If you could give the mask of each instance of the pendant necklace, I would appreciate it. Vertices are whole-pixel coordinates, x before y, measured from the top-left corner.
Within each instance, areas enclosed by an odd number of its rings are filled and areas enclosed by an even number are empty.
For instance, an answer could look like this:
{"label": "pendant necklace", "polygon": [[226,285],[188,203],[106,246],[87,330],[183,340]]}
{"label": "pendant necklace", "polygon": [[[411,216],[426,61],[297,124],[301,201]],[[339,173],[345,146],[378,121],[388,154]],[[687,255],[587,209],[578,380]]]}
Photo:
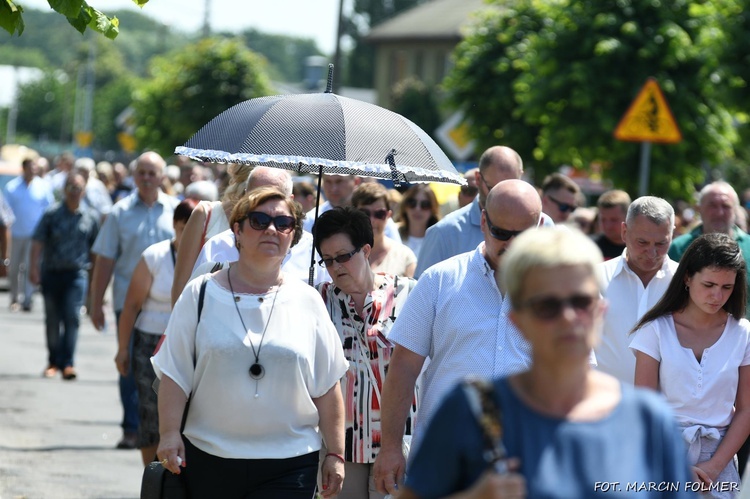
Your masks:
{"label": "pendant necklace", "polygon": [[[275,293],[268,319],[264,327],[257,351],[254,346],[252,340],[249,335],[249,331],[245,324],[237,303],[239,300],[239,296],[235,296],[231,281],[231,271],[232,267],[227,273],[228,282],[233,298],[234,305],[242,325],[248,335],[248,340],[252,349],[255,358],[253,363],[249,369],[249,374],[252,379],[256,380],[256,391],[255,398],[259,397],[257,390],[257,381],[264,377],[265,369],[259,362],[259,357],[262,346],[262,343],[269,325],[275,305],[276,298],[278,294],[278,287]],[[262,298],[258,299],[262,302]]]}

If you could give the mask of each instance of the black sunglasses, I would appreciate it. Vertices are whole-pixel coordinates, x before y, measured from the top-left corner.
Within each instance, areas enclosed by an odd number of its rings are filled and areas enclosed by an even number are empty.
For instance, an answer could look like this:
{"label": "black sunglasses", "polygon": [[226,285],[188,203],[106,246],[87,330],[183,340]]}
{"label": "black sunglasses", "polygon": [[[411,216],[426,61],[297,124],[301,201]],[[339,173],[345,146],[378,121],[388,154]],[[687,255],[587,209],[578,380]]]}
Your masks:
{"label": "black sunglasses", "polygon": [[432,203],[428,200],[423,200],[418,202],[415,198],[410,198],[406,200],[406,206],[409,208],[415,208],[418,206],[423,210],[430,210],[432,207]]}
{"label": "black sunglasses", "polygon": [[358,209],[369,217],[374,218],[381,220],[385,220],[388,214],[388,210],[384,209],[380,209],[373,211],[363,208]]}
{"label": "black sunglasses", "polygon": [[560,211],[564,213],[571,212],[577,208],[577,206],[575,205],[564,203],[557,200],[548,194],[547,195],[548,199],[549,199],[554,203],[555,203]]}
{"label": "black sunglasses", "polygon": [[490,233],[492,237],[501,241],[507,241],[523,232],[524,230],[514,231],[503,229],[497,226],[493,225],[490,219],[486,210],[483,210],[487,223]]}
{"label": "black sunglasses", "polygon": [[352,257],[361,250],[361,246],[348,253],[336,256],[332,258],[324,258],[318,261],[318,264],[321,266],[329,267],[333,265],[334,262],[341,264],[345,263],[351,260]]}
{"label": "black sunglasses", "polygon": [[296,222],[295,218],[291,216],[286,216],[282,215],[273,217],[263,212],[249,212],[246,218],[248,221],[251,228],[261,231],[267,229],[272,222],[277,232],[286,234],[290,232],[294,229]]}
{"label": "black sunglasses", "polygon": [[478,191],[478,187],[474,186],[465,185],[460,187],[460,191],[462,195],[469,197],[474,197],[477,195]]}
{"label": "black sunglasses", "polygon": [[596,296],[583,294],[575,294],[565,298],[559,298],[550,296],[533,298],[528,300],[519,306],[519,309],[525,308],[529,308],[536,317],[542,320],[554,320],[560,316],[565,307],[570,307],[577,312],[590,312],[598,301],[600,297]]}

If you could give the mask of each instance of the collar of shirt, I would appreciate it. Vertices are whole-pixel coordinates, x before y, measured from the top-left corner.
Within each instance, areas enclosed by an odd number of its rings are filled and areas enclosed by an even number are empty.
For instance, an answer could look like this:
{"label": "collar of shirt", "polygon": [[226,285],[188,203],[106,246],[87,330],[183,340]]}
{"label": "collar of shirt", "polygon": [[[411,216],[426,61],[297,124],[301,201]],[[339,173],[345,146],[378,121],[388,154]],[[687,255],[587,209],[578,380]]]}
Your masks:
{"label": "collar of shirt", "polygon": [[471,205],[469,216],[471,224],[478,227],[481,226],[481,208],[479,204],[479,197],[477,196],[474,200]]}
{"label": "collar of shirt", "polygon": [[[613,274],[613,278],[617,277],[621,272],[625,271],[634,276],[636,276],[635,272],[630,268],[626,261],[627,255],[627,248],[625,248],[622,254],[617,263],[616,268]],[[654,277],[660,279],[664,277],[666,272],[668,272],[670,259],[669,256],[665,255],[662,265]]]}

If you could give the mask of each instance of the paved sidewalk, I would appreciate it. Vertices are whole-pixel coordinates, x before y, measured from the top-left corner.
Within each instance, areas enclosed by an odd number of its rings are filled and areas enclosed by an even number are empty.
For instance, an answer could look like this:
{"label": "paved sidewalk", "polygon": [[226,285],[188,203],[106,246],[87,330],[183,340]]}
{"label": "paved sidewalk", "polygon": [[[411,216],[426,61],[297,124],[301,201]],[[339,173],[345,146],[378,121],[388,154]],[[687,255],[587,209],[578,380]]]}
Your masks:
{"label": "paved sidewalk", "polygon": [[122,414],[118,391],[117,374],[113,360],[116,350],[113,313],[108,311],[109,330],[103,335],[95,331],[88,317],[83,318],[76,355],[78,380],[44,379],[41,375],[46,363],[42,299],[36,294],[33,311],[11,313],[8,309],[8,293],[0,292],[0,499],[138,498],[142,468],[140,452],[136,450],[118,450],[114,448],[121,435],[120,423]]}

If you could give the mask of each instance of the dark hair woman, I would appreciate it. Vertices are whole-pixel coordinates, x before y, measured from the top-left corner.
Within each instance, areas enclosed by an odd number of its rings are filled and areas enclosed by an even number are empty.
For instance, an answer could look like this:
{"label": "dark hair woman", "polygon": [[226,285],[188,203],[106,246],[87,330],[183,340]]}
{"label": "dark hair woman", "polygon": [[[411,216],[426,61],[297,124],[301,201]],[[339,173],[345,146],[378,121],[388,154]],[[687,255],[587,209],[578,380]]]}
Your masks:
{"label": "dark hair woman", "polygon": [[[688,461],[693,467],[694,478],[707,486],[715,482],[740,484],[735,454],[750,433],[750,323],[744,318],[746,303],[746,264],[737,242],[725,234],[713,233],[703,235],[693,241],[684,254],[664,296],[634,327],[635,335],[630,345],[636,356],[635,384],[661,391],[672,406],[688,447]],[[711,497],[735,497],[736,491],[722,491],[714,488],[709,491]]]}
{"label": "dark hair woman", "polygon": [[426,230],[439,221],[439,207],[437,199],[432,189],[427,184],[416,184],[408,189],[404,194],[400,206],[401,221],[399,229],[403,244],[408,247],[418,256]]}
{"label": "dark hair woman", "polygon": [[[341,382],[346,411],[345,438],[346,481],[340,497],[352,499],[371,499],[384,497],[373,488],[372,467],[380,447],[380,405],[383,382],[387,372],[393,347],[387,336],[415,281],[409,278],[373,272],[369,260],[374,238],[370,218],[360,210],[348,207],[332,209],[320,215],[313,228],[317,250],[333,281],[316,286],[320,293],[341,340],[344,354],[349,362],[349,369]],[[414,414],[417,402],[413,401],[410,412]],[[407,435],[411,426],[411,419],[407,418]]]}

